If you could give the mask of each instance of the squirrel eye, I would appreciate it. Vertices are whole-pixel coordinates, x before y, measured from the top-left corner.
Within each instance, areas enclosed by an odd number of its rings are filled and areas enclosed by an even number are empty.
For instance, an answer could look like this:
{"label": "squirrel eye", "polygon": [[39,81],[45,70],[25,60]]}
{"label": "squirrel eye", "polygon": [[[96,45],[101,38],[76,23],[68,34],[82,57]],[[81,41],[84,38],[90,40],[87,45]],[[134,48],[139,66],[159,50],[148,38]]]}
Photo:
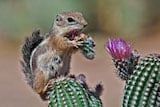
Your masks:
{"label": "squirrel eye", "polygon": [[66,21],[70,22],[74,22],[76,21],[72,18],[70,17],[66,19],[68,20]]}

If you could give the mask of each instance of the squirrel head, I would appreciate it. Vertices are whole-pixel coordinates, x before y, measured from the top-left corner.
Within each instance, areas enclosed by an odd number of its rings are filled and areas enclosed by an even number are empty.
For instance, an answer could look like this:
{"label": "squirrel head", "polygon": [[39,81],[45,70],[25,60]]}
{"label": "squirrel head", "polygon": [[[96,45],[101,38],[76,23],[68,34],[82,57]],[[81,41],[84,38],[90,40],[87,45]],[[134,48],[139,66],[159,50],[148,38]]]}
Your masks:
{"label": "squirrel head", "polygon": [[52,30],[55,34],[56,32],[56,36],[60,36],[65,37],[70,40],[73,40],[77,35],[78,37],[78,33],[80,33],[80,31],[86,27],[88,23],[86,21],[83,17],[83,15],[79,12],[63,12],[65,13],[61,13],[57,15],[53,25]]}

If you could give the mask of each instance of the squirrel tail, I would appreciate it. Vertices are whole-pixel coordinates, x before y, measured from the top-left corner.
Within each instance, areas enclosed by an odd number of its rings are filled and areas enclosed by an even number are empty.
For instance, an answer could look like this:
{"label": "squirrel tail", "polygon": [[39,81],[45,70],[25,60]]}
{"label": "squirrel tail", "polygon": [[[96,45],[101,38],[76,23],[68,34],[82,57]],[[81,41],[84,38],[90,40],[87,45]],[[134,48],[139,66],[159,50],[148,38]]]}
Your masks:
{"label": "squirrel tail", "polygon": [[40,34],[40,29],[36,29],[32,34],[32,36],[26,38],[24,44],[23,44],[21,52],[22,52],[22,62],[21,60],[22,71],[23,71],[26,78],[27,83],[32,87],[33,87],[34,73],[31,69],[30,66],[30,61],[33,50],[43,41],[44,37],[43,38]]}

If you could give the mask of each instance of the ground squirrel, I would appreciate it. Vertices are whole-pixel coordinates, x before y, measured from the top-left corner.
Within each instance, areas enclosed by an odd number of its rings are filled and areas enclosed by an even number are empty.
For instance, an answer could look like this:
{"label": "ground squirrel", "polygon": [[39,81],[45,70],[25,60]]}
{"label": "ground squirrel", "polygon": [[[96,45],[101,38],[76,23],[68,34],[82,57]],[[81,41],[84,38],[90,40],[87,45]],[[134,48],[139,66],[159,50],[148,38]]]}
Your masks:
{"label": "ground squirrel", "polygon": [[[64,76],[68,75],[70,66],[71,55],[79,49],[83,44],[84,34],[80,34],[81,30],[83,30],[87,23],[80,12],[65,12],[57,15],[52,28],[50,32],[44,36],[41,36],[40,31],[41,30],[35,30],[32,34],[32,36],[27,38],[22,48],[23,59],[22,63],[23,69],[23,71],[26,77],[28,83],[44,100],[45,98],[46,91],[51,79],[54,79],[60,76]],[[93,59],[93,58],[94,53],[91,57],[89,55],[88,59]],[[93,43],[91,43],[94,47]]]}

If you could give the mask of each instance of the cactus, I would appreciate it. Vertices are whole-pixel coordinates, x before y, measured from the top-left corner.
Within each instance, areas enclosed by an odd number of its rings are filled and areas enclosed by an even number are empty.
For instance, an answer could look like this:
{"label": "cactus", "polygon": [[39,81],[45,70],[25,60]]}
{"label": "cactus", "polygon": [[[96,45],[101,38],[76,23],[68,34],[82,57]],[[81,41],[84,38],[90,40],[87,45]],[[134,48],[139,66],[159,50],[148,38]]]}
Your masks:
{"label": "cactus", "polygon": [[112,57],[113,62],[116,68],[116,72],[121,79],[127,81],[130,77],[130,76],[133,72],[134,69],[138,62],[140,56],[137,51],[131,51],[131,47],[129,43],[128,45],[124,40],[120,39],[112,39],[107,42],[105,47],[108,52]]}
{"label": "cactus", "polygon": [[137,66],[134,72],[131,76],[129,80],[128,79],[128,84],[127,84],[124,92],[123,103],[123,107],[159,107],[160,105],[160,92],[159,88],[160,76],[160,60],[157,56],[153,55],[150,55],[150,56],[143,58]]}
{"label": "cactus", "polygon": [[95,95],[95,92],[92,92],[87,89],[79,82],[72,78],[63,78],[56,80],[53,85],[53,88],[50,93],[49,98],[49,106],[47,107],[102,107],[102,105],[101,101],[98,96]]}
{"label": "cactus", "polygon": [[126,80],[126,85],[124,89],[124,93],[122,107],[160,107],[160,55],[158,54],[152,54],[146,57],[142,58],[141,59],[139,63],[140,54],[135,53],[135,51],[131,52],[130,45],[125,42],[124,40],[118,39],[119,40],[113,39],[106,43],[106,48],[110,55],[112,56],[114,64],[116,68],[117,72],[119,76],[122,80]]}
{"label": "cactus", "polygon": [[129,79],[133,72],[138,62],[140,56],[139,56],[134,50],[128,58],[119,60],[120,59],[112,59],[113,62],[116,68],[116,72],[118,75],[122,80],[126,80],[127,81]]}
{"label": "cactus", "polygon": [[[88,59],[94,59],[95,55],[95,45],[94,41],[91,36],[84,35],[85,36],[85,40],[83,40],[84,42],[83,41],[82,46],[80,46],[81,51],[82,49],[82,54]],[[83,36],[83,34],[81,35]]]}

